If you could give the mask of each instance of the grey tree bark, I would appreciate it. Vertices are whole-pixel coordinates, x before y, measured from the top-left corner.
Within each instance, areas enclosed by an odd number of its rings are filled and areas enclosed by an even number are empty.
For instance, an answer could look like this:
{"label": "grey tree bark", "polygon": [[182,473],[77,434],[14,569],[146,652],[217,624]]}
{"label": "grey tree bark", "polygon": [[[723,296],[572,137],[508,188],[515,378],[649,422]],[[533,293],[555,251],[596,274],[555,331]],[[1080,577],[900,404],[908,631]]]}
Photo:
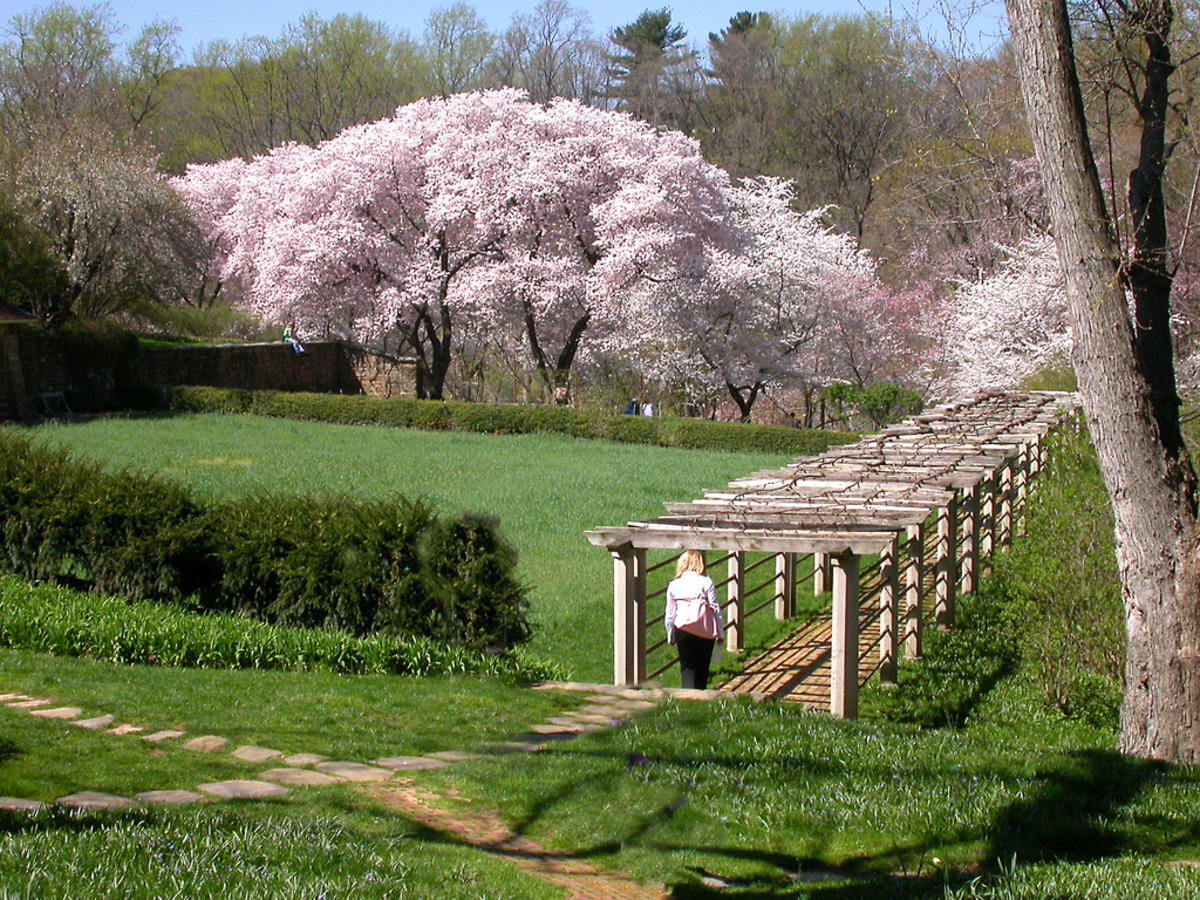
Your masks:
{"label": "grey tree bark", "polygon": [[[1169,337],[1161,333],[1167,320],[1171,282],[1165,250],[1165,224],[1152,217],[1162,216],[1161,176],[1168,157],[1161,137],[1170,64],[1168,39],[1173,12],[1169,0],[1138,0],[1121,6],[1145,35],[1144,92],[1138,106],[1143,132],[1142,157],[1131,179],[1131,204],[1139,217],[1130,261],[1124,266],[1091,149],[1074,59],[1068,12],[1064,0],[1005,0],[1025,103],[1066,282],[1074,337],[1074,361],[1087,420],[1113,506],[1126,626],[1125,688],[1118,749],[1126,754],[1187,764],[1200,764],[1200,553],[1197,528],[1196,478],[1181,440]],[[1137,319],[1130,318],[1127,290],[1136,298]]]}

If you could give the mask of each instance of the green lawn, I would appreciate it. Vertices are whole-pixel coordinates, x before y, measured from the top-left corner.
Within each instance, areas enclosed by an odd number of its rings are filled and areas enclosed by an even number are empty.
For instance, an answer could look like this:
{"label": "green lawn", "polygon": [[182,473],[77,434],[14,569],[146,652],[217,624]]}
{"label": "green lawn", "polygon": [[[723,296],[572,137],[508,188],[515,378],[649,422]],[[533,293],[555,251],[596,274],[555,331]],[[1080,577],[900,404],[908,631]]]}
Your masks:
{"label": "green lawn", "polygon": [[[494,809],[517,833],[595,865],[665,884],[673,897],[796,898],[1143,898],[1167,900],[1200,895],[1200,771],[1131,760],[1113,753],[1114,732],[1064,718],[1019,668],[982,695],[961,729],[922,728],[885,721],[882,689],[872,683],[863,698],[864,720],[848,723],[779,703],[670,701],[622,728],[550,744],[541,754],[485,757],[415,777],[463,809]],[[610,668],[610,560],[583,540],[583,529],[656,513],[663,499],[680,499],[781,460],[536,437],[496,437],[335,427],[243,418],[193,417],[42,427],[37,433],[113,463],[162,471],[214,496],[265,489],[420,493],[448,512],[466,509],[496,514],[522,553],[522,577],[531,585],[538,652],[563,660],[577,677],[604,680]],[[115,814],[0,815],[0,897],[423,897],[552,897],[560,894],[504,861],[406,821],[353,786],[300,790],[274,802]],[[348,759],[485,747],[582,700],[467,677],[414,679],[304,672],[206,671],[120,665],[2,650],[0,685],[142,724],[216,734],[289,752],[308,750]],[[254,766],[81,730],[0,707],[0,794],[46,799],[83,788],[129,793],[249,774]],[[754,640],[765,641],[774,626],[765,615]]]}
{"label": "green lawn", "polygon": [[[468,809],[496,809],[515,831],[553,850],[667,885],[675,897],[838,898],[914,897],[1141,898],[1172,900],[1200,892],[1200,772],[1123,759],[1111,751],[1112,733],[1071,724],[1041,705],[1033,689],[1017,678],[1001,683],[962,730],[920,729],[876,721],[844,722],[779,703],[669,703],[620,729],[551,744],[542,754],[488,757],[417,775],[419,782]],[[408,822],[350,785],[295,790],[283,800],[178,810],[101,814],[0,815],[0,897],[186,897],[550,897],[556,894],[504,862]],[[313,673],[214,672],[134,667],[0,650],[0,683],[134,721],[182,727],[287,750],[318,750],[344,759],[474,746],[548,716],[573,698],[468,679],[360,678]],[[45,798],[84,788],[127,793],[154,788],[188,788],[213,778],[250,777],[257,768],[233,759],[76,729],[0,707],[0,794]],[[730,884],[719,893],[700,884],[704,876]]]}
{"label": "green lawn", "polygon": [[[537,654],[561,662],[576,679],[607,682],[611,677],[611,557],[585,540],[585,529],[661,514],[663,501],[685,501],[758,469],[785,464],[786,457],[646,447],[545,435],[503,436],[328,425],[244,416],[201,415],[162,418],[116,419],[40,426],[36,434],[117,466],[130,466],[164,474],[213,497],[269,491],[341,493],[370,498],[395,494],[426,498],[445,513],[476,512],[498,517],[502,531],[520,552],[519,577],[530,587],[531,611],[536,630],[530,649]],[[750,621],[748,647],[762,646],[780,631],[765,613]]]}

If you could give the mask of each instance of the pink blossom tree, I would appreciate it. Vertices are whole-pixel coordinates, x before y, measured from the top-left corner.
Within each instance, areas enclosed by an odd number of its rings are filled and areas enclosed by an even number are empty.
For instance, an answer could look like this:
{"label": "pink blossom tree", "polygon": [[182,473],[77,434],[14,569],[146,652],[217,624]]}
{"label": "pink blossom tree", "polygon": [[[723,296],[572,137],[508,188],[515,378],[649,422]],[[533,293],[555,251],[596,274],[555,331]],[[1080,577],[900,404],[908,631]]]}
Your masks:
{"label": "pink blossom tree", "polygon": [[726,203],[730,211],[730,228],[720,241],[715,237],[694,248],[687,258],[693,277],[681,280],[645,279],[629,292],[629,311],[612,337],[615,343],[633,353],[643,369],[664,383],[684,384],[698,394],[719,389],[733,400],[742,419],[747,420],[757,399],[771,386],[795,386],[817,379],[831,380],[839,376],[841,357],[828,349],[823,338],[839,312],[876,288],[874,262],[856,247],[853,237],[835,232],[824,224],[825,209],[798,213],[791,208],[794,187],[785,180],[764,178],[725,188]]}
{"label": "pink blossom tree", "polygon": [[550,384],[563,382],[587,330],[620,319],[623,296],[644,281],[681,281],[697,274],[691,257],[728,231],[724,173],[702,161],[696,142],[675,133],[660,133],[621,114],[590,109],[574,101],[558,101],[547,108],[528,103],[520,92],[503,90],[424,100],[400,108],[392,118],[348,130],[313,149],[289,144],[246,164],[191,168],[178,185],[224,258],[223,274],[241,280],[249,306],[269,320],[296,322],[300,331],[344,334],[373,345],[396,333],[417,357],[425,395],[441,397],[446,374],[463,333],[487,333],[525,351]]}

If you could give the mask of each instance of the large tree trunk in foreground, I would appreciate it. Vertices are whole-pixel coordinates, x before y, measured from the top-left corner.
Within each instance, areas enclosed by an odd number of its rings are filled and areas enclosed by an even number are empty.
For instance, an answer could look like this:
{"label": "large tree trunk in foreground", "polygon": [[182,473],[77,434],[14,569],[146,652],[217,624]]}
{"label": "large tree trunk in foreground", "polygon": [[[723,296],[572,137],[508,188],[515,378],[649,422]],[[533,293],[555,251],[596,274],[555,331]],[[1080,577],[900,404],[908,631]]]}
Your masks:
{"label": "large tree trunk in foreground", "polygon": [[[1178,437],[1178,413],[1168,336],[1161,332],[1167,317],[1171,281],[1165,265],[1165,224],[1147,217],[1162,217],[1161,177],[1166,158],[1155,97],[1163,97],[1170,69],[1166,38],[1172,18],[1169,1],[1151,0],[1131,4],[1148,46],[1145,95],[1140,106],[1144,135],[1132,200],[1145,218],[1137,232],[1133,266],[1146,268],[1126,278],[1087,134],[1064,0],[1006,0],[1027,112],[1065,276],[1074,337],[1074,361],[1087,420],[1114,508],[1116,544],[1125,610],[1127,653],[1119,749],[1131,755],[1190,764],[1200,764],[1200,578],[1194,472]],[[1136,289],[1139,326],[1129,320],[1125,284]]]}

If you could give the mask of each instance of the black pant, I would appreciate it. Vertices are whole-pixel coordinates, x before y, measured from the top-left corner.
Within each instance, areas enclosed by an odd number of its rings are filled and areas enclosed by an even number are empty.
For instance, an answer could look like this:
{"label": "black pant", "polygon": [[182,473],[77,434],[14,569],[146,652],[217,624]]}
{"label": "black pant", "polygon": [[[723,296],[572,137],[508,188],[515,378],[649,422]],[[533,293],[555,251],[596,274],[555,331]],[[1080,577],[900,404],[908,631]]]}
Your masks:
{"label": "black pant", "polygon": [[676,631],[675,639],[679,657],[682,684],[682,688],[707,689],[710,664],[716,640],[703,638],[683,631]]}

